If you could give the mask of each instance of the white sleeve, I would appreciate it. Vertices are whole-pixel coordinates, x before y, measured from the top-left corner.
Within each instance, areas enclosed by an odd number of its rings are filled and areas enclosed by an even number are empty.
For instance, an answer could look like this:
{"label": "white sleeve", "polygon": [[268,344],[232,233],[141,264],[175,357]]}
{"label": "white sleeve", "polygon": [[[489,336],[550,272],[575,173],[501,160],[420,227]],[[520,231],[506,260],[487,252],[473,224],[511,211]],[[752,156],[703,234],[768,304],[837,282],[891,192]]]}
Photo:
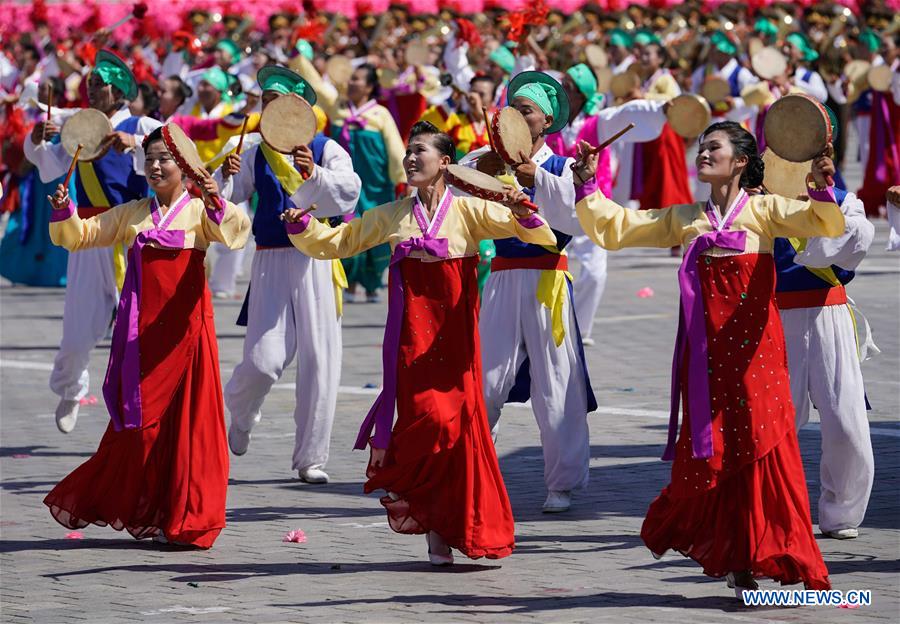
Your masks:
{"label": "white sleeve", "polygon": [[520,73],[527,71],[534,71],[537,67],[535,57],[530,54],[523,54],[523,55],[515,57],[515,62],[513,71],[511,76],[515,76]]}
{"label": "white sleeve", "polygon": [[451,76],[455,85],[464,91],[468,92],[472,78],[476,75],[469,64],[467,54],[469,47],[466,42],[459,42],[458,46],[455,34],[450,36],[444,50],[443,57],[443,61],[447,71]]}
{"label": "white sleeve", "polygon": [[812,268],[824,268],[835,265],[847,270],[855,270],[864,258],[874,239],[875,231],[874,225],[866,218],[863,203],[852,193],[848,193],[841,206],[845,219],[845,234],[832,238],[818,237],[810,238],[804,251],[795,256],[795,263]]}
{"label": "white sleeve", "polygon": [[540,208],[540,214],[551,227],[565,233],[575,235],[583,233],[575,211],[575,191],[571,166],[574,160],[567,158],[561,176],[555,176],[538,165],[535,175],[535,188],[534,203]]}
{"label": "white sleeve", "polygon": [[225,180],[221,166],[212,174],[221,190],[222,197],[236,205],[249,200],[255,190],[254,163],[258,148],[254,147],[241,153],[241,166],[239,172]]}
{"label": "white sleeve", "polygon": [[811,96],[824,103],[828,98],[828,91],[822,78],[816,71],[810,71],[809,80],[804,80],[801,75],[795,74],[795,81],[797,86],[806,93]]}
{"label": "white sleeve", "polygon": [[887,247],[886,248],[887,251],[900,251],[900,206],[887,202],[887,212],[888,222],[890,227]]}
{"label": "white sleeve", "polygon": [[332,217],[347,214],[353,211],[358,200],[361,188],[361,180],[354,170],[350,155],[336,141],[328,140],[324,146],[321,166],[315,166],[312,174],[291,197],[291,203],[300,208],[306,208],[315,202],[317,206],[315,217]]}
{"label": "white sleeve", "polygon": [[847,98],[843,89],[843,78],[838,78],[833,81],[826,84],[826,88],[830,97],[837,103],[842,105],[847,103]]}
{"label": "white sleeve", "polygon": [[756,84],[760,80],[752,72],[745,67],[743,67],[739,70],[738,77],[738,86],[741,93],[748,85]]}
{"label": "white sleeve", "polygon": [[891,91],[895,104],[900,105],[900,72],[894,71],[892,80],[891,85]]}
{"label": "white sleeve", "polygon": [[641,143],[654,140],[659,137],[663,129],[666,119],[663,109],[665,102],[657,100],[634,100],[624,104],[607,108],[598,112],[598,141],[603,142],[630,123],[634,123],[635,127],[620,138],[617,142],[626,143]]}
{"label": "white sleeve", "polygon": [[702,87],[704,75],[704,70],[703,65],[695,70],[691,76],[691,93],[699,94]]}
{"label": "white sleeve", "polygon": [[72,160],[71,156],[66,152],[61,143],[51,143],[43,140],[39,145],[34,145],[30,137],[26,135],[23,145],[25,158],[37,168],[42,182],[48,183],[66,174]]}

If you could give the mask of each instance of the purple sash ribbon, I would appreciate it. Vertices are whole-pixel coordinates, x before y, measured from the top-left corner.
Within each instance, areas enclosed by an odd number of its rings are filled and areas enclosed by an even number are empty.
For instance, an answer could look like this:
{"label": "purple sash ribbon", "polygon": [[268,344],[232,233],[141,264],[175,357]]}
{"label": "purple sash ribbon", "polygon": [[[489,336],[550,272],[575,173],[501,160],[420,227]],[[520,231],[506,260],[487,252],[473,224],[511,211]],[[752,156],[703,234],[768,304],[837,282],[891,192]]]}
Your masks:
{"label": "purple sash ribbon", "polygon": [[[875,180],[880,183],[892,183],[900,179],[900,154],[892,132],[890,121],[890,113],[886,94],[879,92],[873,92],[872,111],[872,119],[875,141],[873,156],[875,160],[875,168],[874,172]],[[893,171],[888,172],[888,152],[890,152]]]}
{"label": "purple sash ribbon", "polygon": [[128,253],[128,261],[112,338],[109,363],[103,386],[103,394],[115,431],[142,427],[142,411],[140,391],[139,311],[142,282],[141,254],[144,246],[152,241],[165,248],[184,249],[185,235],[184,230],[169,230],[165,229],[192,198],[185,192],[177,203],[169,210],[164,219],[160,217],[157,199],[154,197],[150,205],[154,228],[138,233]]}
{"label": "purple sash ribbon", "polygon": [[454,197],[447,189],[430,227],[418,197],[414,199],[413,212],[423,236],[411,238],[395,246],[390,262],[389,271],[388,311],[382,350],[383,370],[383,386],[381,392],[361,425],[354,449],[364,449],[371,438],[373,448],[386,449],[390,443],[397,390],[398,357],[404,310],[404,292],[399,262],[418,250],[440,259],[448,258],[449,242],[447,238],[436,238]]}
{"label": "purple sash ribbon", "polygon": [[359,109],[355,109],[352,104],[349,104],[350,115],[345,119],[339,137],[339,143],[349,152],[351,151],[350,142],[350,128],[351,124],[363,129],[367,126],[368,120],[363,117],[362,114],[377,105],[377,101],[372,100],[362,105]]}
{"label": "purple sash ribbon", "polygon": [[732,223],[747,203],[750,197],[742,191],[733,209],[722,228],[718,228],[719,220],[710,201],[706,207],[706,213],[715,230],[701,235],[694,239],[688,247],[678,272],[680,291],[680,316],[672,367],[671,402],[667,445],[662,458],[666,460],[674,459],[680,400],[681,364],[686,347],[690,345],[689,358],[687,366],[688,402],[686,415],[690,420],[692,444],[692,456],[699,459],[712,457],[713,452],[708,354],[705,313],[698,267],[702,252],[713,247],[741,252],[745,250],[746,231],[730,231]]}

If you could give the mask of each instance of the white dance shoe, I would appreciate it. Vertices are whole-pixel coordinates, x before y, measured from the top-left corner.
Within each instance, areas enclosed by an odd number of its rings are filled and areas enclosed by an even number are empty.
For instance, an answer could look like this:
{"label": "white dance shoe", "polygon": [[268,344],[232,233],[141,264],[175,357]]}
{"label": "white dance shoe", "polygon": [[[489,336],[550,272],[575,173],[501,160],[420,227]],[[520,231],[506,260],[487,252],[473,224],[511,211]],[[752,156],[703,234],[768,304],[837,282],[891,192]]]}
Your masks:
{"label": "white dance shoe", "polygon": [[830,530],[832,531],[823,531],[823,534],[831,538],[840,540],[853,539],[857,538],[859,535],[859,531],[857,528],[849,527],[849,528]]}
{"label": "white dance shoe", "polygon": [[567,491],[550,491],[542,509],[543,513],[558,513],[568,511],[570,507],[571,501],[570,493]]}
{"label": "white dance shoe", "polygon": [[594,346],[596,341],[592,338],[588,337],[584,337],[583,339],[582,337],[582,342],[583,346]]}
{"label": "white dance shoe", "polygon": [[61,399],[56,409],[55,416],[56,424],[60,432],[67,434],[71,432],[75,427],[79,410],[80,404],[79,400],[73,400]]}
{"label": "white dance shoe", "polygon": [[436,566],[440,567],[452,565],[454,560],[452,551],[437,533],[431,531],[425,535],[428,549],[429,560],[432,566]]}
{"label": "white dance shoe", "polygon": [[228,435],[228,441],[229,447],[232,453],[237,456],[241,456],[245,454],[249,445],[251,435],[249,431],[244,431],[240,429],[233,423],[229,426]]}
{"label": "white dance shoe", "polygon": [[324,470],[314,467],[298,470],[299,478],[306,483],[313,484],[324,484],[329,482],[329,476]]}

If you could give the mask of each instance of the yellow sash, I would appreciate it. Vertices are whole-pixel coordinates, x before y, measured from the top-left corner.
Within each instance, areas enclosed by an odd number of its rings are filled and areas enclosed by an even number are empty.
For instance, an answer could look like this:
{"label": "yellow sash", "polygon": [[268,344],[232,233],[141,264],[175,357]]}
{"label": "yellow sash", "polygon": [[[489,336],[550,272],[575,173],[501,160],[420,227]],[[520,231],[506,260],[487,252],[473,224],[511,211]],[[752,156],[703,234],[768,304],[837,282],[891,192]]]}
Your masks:
{"label": "yellow sash", "polygon": [[554,341],[558,348],[561,344],[565,336],[565,327],[563,319],[564,305],[568,288],[566,280],[574,279],[568,271],[554,270],[543,270],[540,276],[537,288],[537,300],[551,311],[551,324]]}
{"label": "yellow sash", "polygon": [[259,146],[267,163],[286,192],[292,195],[300,188],[305,181],[298,170],[294,166],[292,161],[285,155],[275,151],[262,141]]}
{"label": "yellow sash", "polygon": [[[112,206],[104,191],[91,162],[79,161],[78,166],[79,178],[89,200],[93,206]],[[121,242],[113,246],[113,263],[115,282],[120,293],[123,287],[126,264],[125,248]]]}

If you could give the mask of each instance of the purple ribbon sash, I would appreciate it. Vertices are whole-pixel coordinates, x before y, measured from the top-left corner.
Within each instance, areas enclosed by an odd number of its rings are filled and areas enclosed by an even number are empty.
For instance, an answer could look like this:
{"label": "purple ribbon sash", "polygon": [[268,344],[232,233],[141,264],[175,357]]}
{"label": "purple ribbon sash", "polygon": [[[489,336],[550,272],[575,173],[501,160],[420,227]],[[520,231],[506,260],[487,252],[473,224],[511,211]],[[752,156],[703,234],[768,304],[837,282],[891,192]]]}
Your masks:
{"label": "purple ribbon sash", "polygon": [[672,367],[671,399],[667,446],[662,458],[666,460],[674,460],[681,388],[682,362],[685,349],[690,345],[687,373],[688,396],[686,415],[690,420],[693,457],[699,459],[713,457],[712,424],[712,414],[709,384],[709,370],[705,312],[698,267],[702,252],[713,247],[743,252],[746,244],[746,231],[730,231],[731,225],[749,200],[749,196],[742,191],[723,227],[718,227],[719,219],[710,201],[706,204],[706,213],[715,230],[701,235],[694,239],[688,247],[678,273],[680,292],[680,316]]}
{"label": "purple ribbon sash", "polygon": [[415,237],[396,245],[390,261],[388,295],[388,311],[382,350],[383,370],[383,386],[381,392],[361,425],[354,449],[364,449],[371,438],[373,448],[386,449],[390,442],[397,391],[398,357],[405,305],[403,285],[399,262],[414,252],[420,251],[441,259],[448,258],[449,242],[447,238],[436,238],[454,197],[448,188],[430,226],[425,216],[425,211],[417,196],[414,201],[413,214],[423,234],[423,238]]}
{"label": "purple ribbon sash", "polygon": [[339,143],[349,152],[351,152],[350,139],[350,126],[354,125],[363,130],[369,122],[361,115],[378,104],[373,100],[362,105],[359,109],[355,109],[352,104],[349,104],[350,115],[345,119],[339,137]]}
{"label": "purple ribbon sash", "polygon": [[139,311],[142,282],[142,268],[141,257],[143,247],[152,241],[165,248],[184,249],[185,231],[165,229],[192,198],[185,192],[177,203],[172,206],[164,218],[160,217],[157,199],[153,198],[150,206],[154,227],[137,235],[128,253],[128,261],[113,333],[108,367],[103,386],[103,395],[115,430],[140,428],[142,424],[142,409],[140,393]]}
{"label": "purple ribbon sash", "polygon": [[[875,168],[874,172],[875,180],[880,183],[892,183],[900,179],[900,152],[894,138],[890,122],[890,112],[886,94],[873,91],[872,118],[875,142],[873,154],[869,157],[875,159]],[[888,172],[888,159],[892,162],[893,171]],[[890,153],[890,159],[886,156]]]}

